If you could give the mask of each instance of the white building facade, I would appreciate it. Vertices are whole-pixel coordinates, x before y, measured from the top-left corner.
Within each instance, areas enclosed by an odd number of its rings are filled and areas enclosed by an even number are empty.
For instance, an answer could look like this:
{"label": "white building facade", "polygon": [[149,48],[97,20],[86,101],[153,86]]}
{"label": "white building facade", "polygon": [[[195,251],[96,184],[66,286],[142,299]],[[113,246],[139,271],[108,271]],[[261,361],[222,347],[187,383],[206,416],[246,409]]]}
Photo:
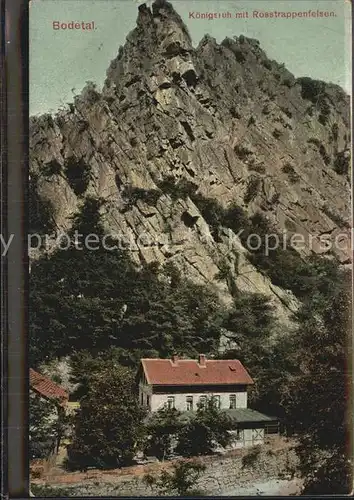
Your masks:
{"label": "white building facade", "polygon": [[142,359],[139,374],[139,396],[140,404],[148,409],[151,414],[165,408],[173,408],[189,416],[209,399],[213,397],[218,408],[227,412],[236,423],[234,428],[231,432],[234,438],[233,447],[238,448],[252,446],[263,443],[267,425],[272,425],[273,429],[277,429],[277,420],[248,408],[248,389],[253,384],[253,380],[239,360],[207,360],[204,355],[199,355],[198,360],[182,359],[174,356],[170,359]]}
{"label": "white building facade", "polygon": [[198,360],[186,360],[175,357],[168,359],[145,359],[141,360],[142,367],[139,380],[139,399],[141,404],[153,412],[163,408],[174,408],[182,412],[196,410],[199,404],[204,404],[208,398],[213,397],[219,409],[228,409],[247,408],[247,388],[254,382],[238,360],[206,360],[205,356],[200,355]]}

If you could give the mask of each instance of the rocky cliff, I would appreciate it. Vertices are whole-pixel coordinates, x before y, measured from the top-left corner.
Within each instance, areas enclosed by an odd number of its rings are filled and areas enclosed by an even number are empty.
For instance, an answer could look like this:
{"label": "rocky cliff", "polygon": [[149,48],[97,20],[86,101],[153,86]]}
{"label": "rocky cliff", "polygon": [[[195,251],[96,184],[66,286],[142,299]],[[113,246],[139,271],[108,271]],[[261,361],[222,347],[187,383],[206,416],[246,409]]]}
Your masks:
{"label": "rocky cliff", "polygon": [[349,171],[350,132],[349,97],[337,86],[304,78],[295,78],[283,65],[269,59],[256,40],[240,36],[225,40],[220,44],[206,34],[195,49],[181,19],[169,3],[156,0],[151,9],[140,5],[136,25],[108,68],[106,81],[101,93],[90,83],[67,109],[59,111],[54,117],[47,115],[32,118],[30,124],[30,165],[32,185],[38,199],[50,206],[55,233],[70,228],[72,215],[77,212],[85,199],[93,196],[103,199],[101,211],[108,232],[122,236],[128,241],[132,257],[137,263],[170,261],[193,280],[214,285],[226,303],[231,297],[227,280],[220,279],[220,268],[226,264],[240,290],[260,292],[270,297],[284,322],[296,307],[296,301],[292,294],[274,285],[248,261],[249,251],[234,234],[219,227],[217,236],[188,191],[184,196],[179,187],[182,181],[203,197],[217,200],[225,209],[235,203],[250,215],[261,211],[277,231],[303,235],[307,244],[300,253],[326,252],[320,245],[320,238],[325,234],[332,242],[340,234],[341,246],[326,253],[346,264],[350,255],[342,240],[349,240]]}

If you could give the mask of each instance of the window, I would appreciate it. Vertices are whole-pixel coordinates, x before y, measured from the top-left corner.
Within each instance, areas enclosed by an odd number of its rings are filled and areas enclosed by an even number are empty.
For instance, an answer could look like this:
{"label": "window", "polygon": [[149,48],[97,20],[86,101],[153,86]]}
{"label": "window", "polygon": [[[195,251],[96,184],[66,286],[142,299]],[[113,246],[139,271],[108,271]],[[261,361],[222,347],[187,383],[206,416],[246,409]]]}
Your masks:
{"label": "window", "polygon": [[142,391],[141,396],[141,403],[143,406],[144,400],[144,394]]}
{"label": "window", "polygon": [[215,404],[216,408],[220,409],[221,406],[220,401],[220,395],[214,395],[213,397],[213,401]]}
{"label": "window", "polygon": [[148,407],[150,407],[150,397],[148,394],[146,397],[146,402]]}
{"label": "window", "polygon": [[236,409],[236,396],[235,394],[231,394],[229,397],[229,403],[230,401],[229,408],[232,409]]}
{"label": "window", "polygon": [[167,399],[167,408],[170,409],[174,409],[175,407],[175,400],[174,396],[169,396]]}
{"label": "window", "polygon": [[193,396],[187,396],[186,399],[186,410],[188,411],[192,411],[193,409]]}
{"label": "window", "polygon": [[207,400],[206,396],[200,396],[199,401],[199,403],[200,407],[204,407],[206,406],[206,402]]}

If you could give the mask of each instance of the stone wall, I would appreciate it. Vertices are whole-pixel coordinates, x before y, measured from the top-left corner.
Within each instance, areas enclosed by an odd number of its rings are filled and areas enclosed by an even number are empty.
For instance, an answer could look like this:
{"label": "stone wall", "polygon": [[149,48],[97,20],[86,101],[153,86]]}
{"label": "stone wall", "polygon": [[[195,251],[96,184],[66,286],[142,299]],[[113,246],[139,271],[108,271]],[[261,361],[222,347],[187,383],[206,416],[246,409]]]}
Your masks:
{"label": "stone wall", "polygon": [[[263,446],[234,451],[224,455],[204,457],[197,459],[206,465],[206,469],[195,488],[201,490],[207,495],[231,495],[238,488],[249,487],[258,483],[284,477],[290,479],[297,463],[296,455],[292,443],[278,437],[268,438],[268,442]],[[85,473],[71,473],[60,476],[48,476],[44,480],[34,480],[33,484],[47,485],[53,488],[65,488],[70,492],[70,496],[152,496],[158,493],[155,489],[148,487],[144,481],[145,474],[157,475],[164,469],[171,470],[174,461],[163,462],[148,464],[111,471],[89,471]]]}

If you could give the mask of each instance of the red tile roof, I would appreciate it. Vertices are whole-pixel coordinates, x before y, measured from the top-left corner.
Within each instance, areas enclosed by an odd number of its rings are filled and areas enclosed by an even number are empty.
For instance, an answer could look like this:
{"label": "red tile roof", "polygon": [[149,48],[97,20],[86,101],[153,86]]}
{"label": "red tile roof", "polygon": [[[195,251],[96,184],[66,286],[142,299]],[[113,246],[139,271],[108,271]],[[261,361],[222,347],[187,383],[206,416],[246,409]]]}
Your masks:
{"label": "red tile roof", "polygon": [[48,378],[41,374],[30,368],[30,388],[36,392],[43,397],[52,399],[52,398],[60,400],[60,405],[65,405],[69,398],[68,392]]}
{"label": "red tile roof", "polygon": [[141,362],[148,384],[155,385],[227,385],[235,384],[246,385],[254,383],[247,371],[239,360],[204,360],[205,366],[200,365],[197,360],[187,359],[179,359],[176,363],[169,359],[151,359],[144,358]]}

